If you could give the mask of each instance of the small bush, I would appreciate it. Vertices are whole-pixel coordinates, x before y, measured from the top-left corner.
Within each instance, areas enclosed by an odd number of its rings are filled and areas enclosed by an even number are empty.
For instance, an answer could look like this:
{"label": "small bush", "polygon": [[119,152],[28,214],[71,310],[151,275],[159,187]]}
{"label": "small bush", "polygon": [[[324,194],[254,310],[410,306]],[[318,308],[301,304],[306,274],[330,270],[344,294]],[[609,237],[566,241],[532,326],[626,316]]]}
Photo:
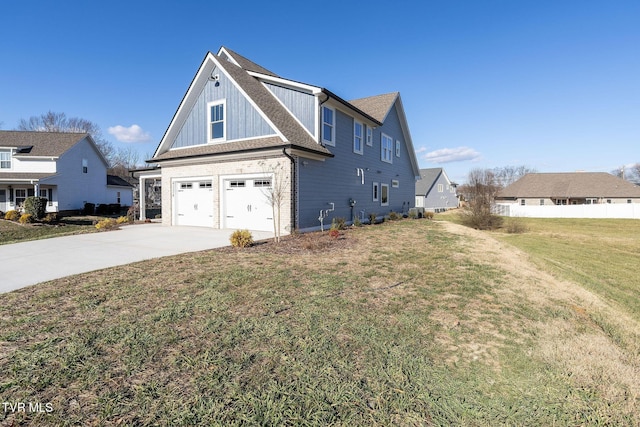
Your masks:
{"label": "small bush", "polygon": [[520,234],[524,233],[529,230],[528,229],[527,227],[522,220],[522,219],[515,217],[517,218],[511,218],[507,221],[506,226],[506,232],[512,234]]}
{"label": "small bush", "polygon": [[129,221],[128,217],[124,216],[119,216],[121,217],[117,218],[116,223],[119,224],[128,223]]}
{"label": "small bush", "polygon": [[414,209],[410,209],[408,215],[408,216],[410,219],[414,219],[418,218],[418,214],[416,210]]}
{"label": "small bush", "polygon": [[119,225],[115,219],[111,218],[100,220],[95,226],[98,230],[103,231],[117,229]]}
{"label": "small bush", "polygon": [[23,224],[28,224],[34,222],[33,215],[28,213],[25,213],[21,215],[19,219],[19,223],[25,225]]}
{"label": "small bush", "polygon": [[332,229],[335,224],[337,230],[344,230],[346,227],[346,219],[343,217],[337,217],[332,219]]}
{"label": "small bush", "polygon": [[354,222],[353,220],[353,225],[356,227],[361,227],[362,225],[362,223],[359,217],[355,217]]}
{"label": "small bush", "polygon": [[129,222],[133,223],[138,215],[137,210],[135,206],[130,206],[127,211],[127,215],[128,221]]}
{"label": "small bush", "polygon": [[424,217],[431,220],[432,219],[434,218],[434,212],[428,211],[426,213],[425,211]]}
{"label": "small bush", "polygon": [[253,242],[253,237],[248,230],[237,230],[231,235],[230,239],[231,245],[234,247],[244,248],[253,245],[254,241]]}
{"label": "small bush", "polygon": [[6,213],[4,217],[5,220],[16,221],[20,218],[20,213],[15,210],[11,210],[7,212]]}
{"label": "small bush", "polygon": [[371,224],[375,224],[377,217],[377,213],[369,213],[368,215],[370,225]]}
{"label": "small bush", "polygon": [[55,213],[48,213],[42,220],[42,222],[48,224],[54,224],[58,222],[59,220],[58,215]]}
{"label": "small bush", "polygon": [[402,214],[397,213],[393,211],[391,211],[388,216],[390,220],[398,220],[402,219]]}

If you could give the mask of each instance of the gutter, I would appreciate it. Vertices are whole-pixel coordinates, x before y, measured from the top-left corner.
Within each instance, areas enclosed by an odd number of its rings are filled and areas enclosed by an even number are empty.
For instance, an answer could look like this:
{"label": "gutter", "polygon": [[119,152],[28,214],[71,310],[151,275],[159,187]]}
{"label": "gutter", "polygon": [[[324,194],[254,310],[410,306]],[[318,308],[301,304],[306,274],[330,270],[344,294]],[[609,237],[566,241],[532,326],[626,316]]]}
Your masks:
{"label": "gutter", "polygon": [[297,181],[297,162],[295,158],[286,152],[287,147],[283,147],[282,153],[290,160],[292,165],[291,190],[291,233],[298,229],[297,218],[297,212],[296,193],[297,189],[295,185]]}

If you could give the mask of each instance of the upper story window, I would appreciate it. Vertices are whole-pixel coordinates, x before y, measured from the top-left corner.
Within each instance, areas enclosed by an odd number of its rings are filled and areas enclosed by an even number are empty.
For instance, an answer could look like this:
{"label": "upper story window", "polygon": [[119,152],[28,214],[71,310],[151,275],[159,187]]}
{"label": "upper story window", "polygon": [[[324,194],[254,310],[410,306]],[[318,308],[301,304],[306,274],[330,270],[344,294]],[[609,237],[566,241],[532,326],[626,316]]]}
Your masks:
{"label": "upper story window", "polygon": [[322,142],[328,145],[335,146],[335,111],[331,108],[323,106],[322,113]]}
{"label": "upper story window", "polygon": [[373,144],[373,128],[367,126],[366,131],[366,143],[368,146],[372,146]]}
{"label": "upper story window", "polygon": [[437,189],[438,192],[443,192],[443,184],[438,184]]}
{"label": "upper story window", "polygon": [[388,136],[384,134],[381,134],[381,159],[383,162],[392,163],[392,161],[393,139]]}
{"label": "upper story window", "polygon": [[396,157],[400,157],[401,149],[401,144],[399,140],[396,140],[395,145],[395,153]]}
{"label": "upper story window", "polygon": [[88,160],[86,159],[82,159],[82,173],[84,174],[88,173]]}
{"label": "upper story window", "polygon": [[354,131],[353,152],[359,154],[363,154],[363,124],[357,121],[354,121]]}
{"label": "upper story window", "polygon": [[209,141],[224,141],[226,137],[226,115],[225,100],[208,104],[209,134]]}
{"label": "upper story window", "polygon": [[5,151],[0,151],[0,169],[11,169],[11,151],[9,150],[3,150]]}

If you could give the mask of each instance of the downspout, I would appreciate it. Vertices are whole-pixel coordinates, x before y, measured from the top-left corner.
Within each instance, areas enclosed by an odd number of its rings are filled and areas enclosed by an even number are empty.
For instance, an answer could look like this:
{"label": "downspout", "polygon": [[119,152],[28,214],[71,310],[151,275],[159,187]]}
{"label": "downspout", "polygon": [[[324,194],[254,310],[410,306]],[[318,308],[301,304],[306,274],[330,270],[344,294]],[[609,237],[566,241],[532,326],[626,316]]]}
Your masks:
{"label": "downspout", "polygon": [[296,199],[296,192],[299,190],[296,188],[297,176],[297,169],[296,165],[297,163],[295,158],[286,152],[286,146],[283,150],[283,154],[291,161],[292,167],[292,178],[291,193],[291,228],[290,232],[292,233],[298,229],[297,218],[296,214],[297,210]]}

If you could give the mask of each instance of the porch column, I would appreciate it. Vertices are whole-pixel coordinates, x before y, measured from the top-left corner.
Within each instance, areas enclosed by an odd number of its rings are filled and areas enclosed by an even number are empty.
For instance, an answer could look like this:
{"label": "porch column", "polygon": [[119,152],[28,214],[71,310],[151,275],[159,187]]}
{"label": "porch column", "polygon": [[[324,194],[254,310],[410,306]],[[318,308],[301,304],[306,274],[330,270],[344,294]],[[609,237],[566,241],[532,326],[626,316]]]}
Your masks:
{"label": "porch column", "polygon": [[144,221],[146,218],[146,196],[145,179],[142,175],[139,178],[139,193],[138,198],[139,202],[140,220]]}

